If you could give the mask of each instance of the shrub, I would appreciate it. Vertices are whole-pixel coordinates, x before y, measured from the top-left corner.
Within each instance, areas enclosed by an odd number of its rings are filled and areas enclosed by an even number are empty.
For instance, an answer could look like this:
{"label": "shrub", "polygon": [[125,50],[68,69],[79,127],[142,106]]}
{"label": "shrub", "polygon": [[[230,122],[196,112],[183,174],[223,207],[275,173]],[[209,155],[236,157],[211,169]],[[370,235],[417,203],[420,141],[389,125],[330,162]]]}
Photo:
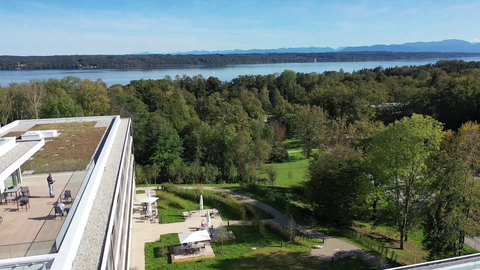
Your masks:
{"label": "shrub", "polygon": [[268,181],[272,187],[275,183],[277,178],[277,172],[274,167],[268,166],[265,169],[266,172],[268,176]]}
{"label": "shrub", "polygon": [[289,157],[288,152],[284,145],[280,142],[276,142],[272,148],[271,155],[270,153],[269,161],[273,163],[281,163],[287,161],[288,161]]}
{"label": "shrub", "polygon": [[183,199],[178,197],[173,194],[159,190],[158,192],[157,190],[157,195],[161,198],[166,201],[168,201],[169,204],[173,205],[182,209],[184,209],[188,207],[188,203],[183,200]]}
{"label": "shrub", "polygon": [[308,246],[310,245],[309,240],[307,237],[301,236],[296,236],[293,238],[293,242],[296,244],[301,245]]}
{"label": "shrub", "polygon": [[258,229],[259,232],[262,236],[264,239],[266,236],[266,229],[264,225],[260,223]]}
{"label": "shrub", "polygon": [[170,202],[166,201],[162,200],[162,201],[157,203],[157,207],[163,209],[168,209],[169,203]]}

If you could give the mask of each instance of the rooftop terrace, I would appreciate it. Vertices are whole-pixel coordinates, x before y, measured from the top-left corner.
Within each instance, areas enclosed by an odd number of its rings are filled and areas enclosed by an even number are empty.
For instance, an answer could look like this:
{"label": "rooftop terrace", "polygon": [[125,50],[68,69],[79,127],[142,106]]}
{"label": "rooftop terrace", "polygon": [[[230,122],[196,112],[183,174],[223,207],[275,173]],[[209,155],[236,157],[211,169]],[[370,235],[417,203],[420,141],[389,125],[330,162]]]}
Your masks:
{"label": "rooftop terrace", "polygon": [[[0,259],[20,257],[51,253],[56,252],[54,242],[65,220],[65,217],[61,218],[60,217],[54,218],[54,214],[53,205],[66,188],[72,190],[72,196],[75,197],[86,174],[85,170],[74,172],[53,174],[53,177],[56,181],[54,188],[55,198],[50,198],[46,181],[47,174],[24,176],[22,186],[28,186],[30,191],[30,208],[17,208],[17,202],[10,202],[0,205],[0,212],[3,219],[0,232]],[[71,207],[71,203],[65,202],[66,207]]]}
{"label": "rooftop terrace", "polygon": [[[16,197],[16,194],[11,195],[8,202],[0,205],[0,214],[3,219],[0,232],[0,259],[4,259],[55,253],[57,252],[60,244],[59,237],[65,234],[70,225],[65,223],[71,221],[76,212],[70,211],[69,217],[55,218],[54,204],[66,190],[70,190],[74,198],[81,195],[90,176],[91,171],[95,168],[95,164],[92,160],[97,151],[103,141],[107,129],[115,118],[111,117],[100,117],[98,118],[80,118],[37,120],[29,120],[21,121],[12,126],[5,126],[0,129],[0,137],[15,137],[19,139],[26,131],[41,130],[58,130],[59,136],[51,138],[45,138],[45,144],[32,158],[22,165],[23,181],[18,186],[29,187],[30,193],[30,208],[17,207],[17,202],[10,200]],[[28,148],[30,141],[21,143],[1,157],[6,160],[16,160],[15,153],[20,153],[23,148]],[[54,198],[50,198],[46,179],[48,172],[52,172],[55,181],[54,188]],[[65,202],[66,206],[75,210],[79,202]],[[31,141],[32,145],[39,141]]]}

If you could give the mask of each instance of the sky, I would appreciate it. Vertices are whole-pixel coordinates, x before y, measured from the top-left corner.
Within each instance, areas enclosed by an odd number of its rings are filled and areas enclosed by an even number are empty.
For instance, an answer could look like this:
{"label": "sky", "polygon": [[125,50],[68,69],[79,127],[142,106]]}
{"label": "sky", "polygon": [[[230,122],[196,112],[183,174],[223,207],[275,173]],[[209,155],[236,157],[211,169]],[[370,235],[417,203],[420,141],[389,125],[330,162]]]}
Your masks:
{"label": "sky", "polygon": [[362,46],[378,44],[396,44],[419,41],[438,41],[448,39],[460,39],[471,42],[480,42],[480,1],[476,0],[433,0],[361,1],[297,0],[293,1],[247,0],[134,0],[95,1],[89,0],[74,1],[60,0],[39,1],[21,0],[0,0],[0,55],[62,55],[85,54],[127,54],[144,52],[159,53],[170,53],[197,50],[268,49],[287,47],[331,47]]}

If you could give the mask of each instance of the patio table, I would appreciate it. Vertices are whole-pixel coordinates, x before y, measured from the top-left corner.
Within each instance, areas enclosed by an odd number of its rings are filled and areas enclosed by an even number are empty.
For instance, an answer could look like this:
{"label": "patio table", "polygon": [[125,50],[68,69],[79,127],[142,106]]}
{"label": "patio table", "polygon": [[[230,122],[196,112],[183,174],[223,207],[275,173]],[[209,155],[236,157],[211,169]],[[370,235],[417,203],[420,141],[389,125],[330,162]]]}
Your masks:
{"label": "patio table", "polygon": [[182,246],[178,249],[181,251],[184,251],[186,255],[187,254],[195,253],[197,251],[201,252],[200,251],[205,248],[205,244],[195,244],[197,245],[186,246]]}
{"label": "patio table", "polygon": [[11,189],[6,189],[2,197],[4,198],[6,203],[8,204],[8,200],[9,198],[8,196],[15,194],[15,197],[9,199],[12,200],[13,200],[19,196],[19,194],[18,194],[21,189],[21,187],[19,186],[17,186]]}
{"label": "patio table", "polygon": [[19,192],[21,188],[20,186],[18,186],[14,187],[15,188],[5,190],[5,193],[9,195],[13,194],[13,193],[17,194],[15,195],[18,196],[18,192]]}

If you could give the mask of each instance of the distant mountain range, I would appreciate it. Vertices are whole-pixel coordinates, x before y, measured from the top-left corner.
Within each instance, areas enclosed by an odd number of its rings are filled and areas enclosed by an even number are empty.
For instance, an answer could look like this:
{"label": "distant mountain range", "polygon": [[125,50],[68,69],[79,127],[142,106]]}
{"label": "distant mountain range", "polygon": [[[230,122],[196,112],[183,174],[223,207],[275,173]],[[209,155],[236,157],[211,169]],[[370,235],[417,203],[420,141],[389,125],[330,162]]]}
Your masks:
{"label": "distant mountain range", "polygon": [[[434,52],[457,53],[480,53],[480,43],[472,43],[461,40],[452,39],[450,40],[446,40],[435,42],[419,42],[399,44],[385,45],[362,46],[354,47],[341,47],[336,49],[329,47],[306,47],[290,48],[268,49],[259,49],[241,50],[237,49],[233,50],[213,51],[199,50],[174,53],[171,54],[190,54],[194,55],[217,54],[250,54],[257,53],[255,54],[270,53],[312,53],[335,52],[370,52],[374,51],[397,52]],[[140,53],[144,55],[149,53]]]}

